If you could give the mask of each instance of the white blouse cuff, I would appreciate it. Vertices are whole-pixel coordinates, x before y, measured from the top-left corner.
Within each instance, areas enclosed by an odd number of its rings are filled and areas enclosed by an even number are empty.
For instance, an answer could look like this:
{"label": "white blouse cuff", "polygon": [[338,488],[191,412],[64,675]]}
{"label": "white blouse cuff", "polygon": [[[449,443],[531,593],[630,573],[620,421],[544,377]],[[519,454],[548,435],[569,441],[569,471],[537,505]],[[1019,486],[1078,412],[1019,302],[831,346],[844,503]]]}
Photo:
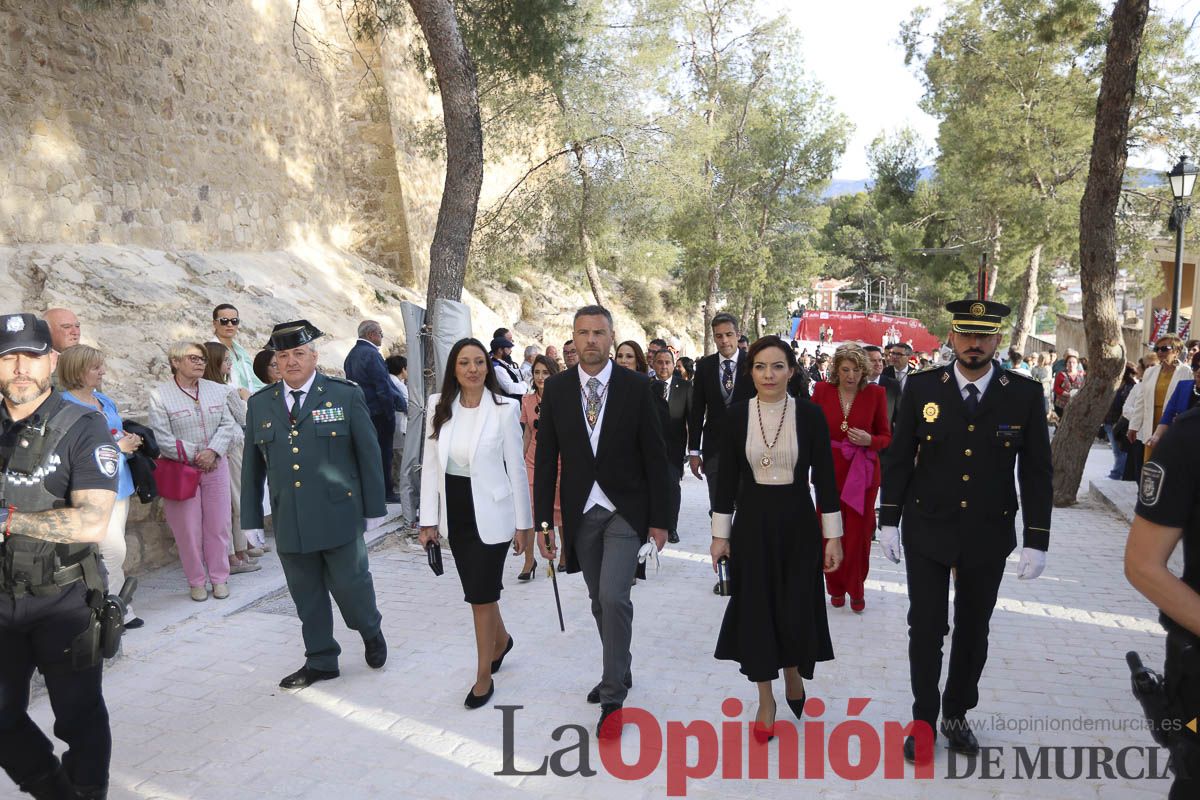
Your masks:
{"label": "white blouse cuff", "polygon": [[729,539],[731,534],[732,521],[733,515],[722,513],[713,513],[711,523],[711,534],[713,538]]}
{"label": "white blouse cuff", "polygon": [[843,537],[842,519],[840,511],[836,512],[822,514],[822,532],[825,539],[839,538]]}

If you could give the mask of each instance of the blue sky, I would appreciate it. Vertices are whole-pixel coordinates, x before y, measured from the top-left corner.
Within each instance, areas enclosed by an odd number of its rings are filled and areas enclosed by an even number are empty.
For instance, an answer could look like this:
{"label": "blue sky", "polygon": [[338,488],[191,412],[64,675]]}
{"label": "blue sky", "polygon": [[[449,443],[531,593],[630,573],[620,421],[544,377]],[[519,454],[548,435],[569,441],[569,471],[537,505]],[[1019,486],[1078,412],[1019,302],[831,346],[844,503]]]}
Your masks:
{"label": "blue sky", "polygon": [[[917,107],[923,90],[917,76],[903,64],[903,52],[898,40],[900,25],[919,4],[931,9],[929,31],[946,8],[945,0],[843,0],[834,3],[821,0],[763,0],[762,7],[769,13],[785,13],[801,35],[807,70],[822,82],[842,112],[852,120],[856,129],[834,178],[862,179],[870,176],[866,161],[866,147],[883,130],[892,130],[907,125],[913,127],[932,148],[936,140],[937,123]],[[1188,20],[1200,13],[1200,0],[1158,0],[1152,6]],[[1130,160],[1137,165],[1164,169],[1170,167],[1164,154],[1146,154]]]}

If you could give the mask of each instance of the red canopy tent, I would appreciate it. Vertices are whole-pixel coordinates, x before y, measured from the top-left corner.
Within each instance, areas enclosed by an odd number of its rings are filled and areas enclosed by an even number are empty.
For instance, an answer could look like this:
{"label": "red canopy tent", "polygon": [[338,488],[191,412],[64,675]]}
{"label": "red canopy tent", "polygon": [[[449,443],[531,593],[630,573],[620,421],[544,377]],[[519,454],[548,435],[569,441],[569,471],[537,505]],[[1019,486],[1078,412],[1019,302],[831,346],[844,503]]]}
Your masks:
{"label": "red canopy tent", "polygon": [[860,341],[866,344],[882,345],[891,332],[893,340],[898,333],[899,341],[911,344],[915,350],[933,352],[941,346],[940,340],[926,329],[922,322],[917,319],[887,314],[840,311],[828,311],[821,310],[804,312],[793,335],[794,340],[819,341],[821,328],[833,328],[833,337],[834,342]]}

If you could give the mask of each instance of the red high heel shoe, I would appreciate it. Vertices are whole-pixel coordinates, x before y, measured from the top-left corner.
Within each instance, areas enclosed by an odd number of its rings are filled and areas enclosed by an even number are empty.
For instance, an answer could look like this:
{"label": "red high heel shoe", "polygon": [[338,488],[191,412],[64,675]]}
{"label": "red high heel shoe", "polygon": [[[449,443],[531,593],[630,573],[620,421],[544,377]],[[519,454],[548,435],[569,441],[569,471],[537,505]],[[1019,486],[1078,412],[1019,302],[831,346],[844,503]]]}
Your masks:
{"label": "red high heel shoe", "polygon": [[775,721],[774,714],[770,726],[761,725],[756,718],[752,725],[752,732],[755,739],[758,743],[766,744],[775,738],[773,732]]}
{"label": "red high heel shoe", "polygon": [[861,614],[865,609],[865,598],[853,599],[852,597],[850,604],[851,609],[854,613]]}
{"label": "red high heel shoe", "polygon": [[845,594],[832,596],[831,595],[830,600],[831,605],[836,608],[840,608],[844,606],[846,601]]}

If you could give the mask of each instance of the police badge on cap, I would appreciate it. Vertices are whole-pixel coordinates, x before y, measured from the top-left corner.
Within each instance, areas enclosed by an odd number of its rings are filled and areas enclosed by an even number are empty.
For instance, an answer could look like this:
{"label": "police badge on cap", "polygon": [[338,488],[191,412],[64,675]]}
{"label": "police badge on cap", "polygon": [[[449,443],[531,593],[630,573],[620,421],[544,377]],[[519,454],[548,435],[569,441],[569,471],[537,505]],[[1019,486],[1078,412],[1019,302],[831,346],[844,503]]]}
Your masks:
{"label": "police badge on cap", "polygon": [[959,333],[985,335],[999,333],[1003,319],[1012,311],[1009,306],[988,300],[962,300],[948,303],[945,308],[953,314],[952,323],[952,330]]}
{"label": "police badge on cap", "polygon": [[0,316],[0,355],[18,352],[23,352],[41,356],[50,353],[52,349],[49,325],[31,314],[11,314]]}
{"label": "police badge on cap", "polygon": [[278,324],[273,328],[271,336],[266,349],[278,351],[287,350],[302,346],[324,335],[321,331],[304,319]]}

